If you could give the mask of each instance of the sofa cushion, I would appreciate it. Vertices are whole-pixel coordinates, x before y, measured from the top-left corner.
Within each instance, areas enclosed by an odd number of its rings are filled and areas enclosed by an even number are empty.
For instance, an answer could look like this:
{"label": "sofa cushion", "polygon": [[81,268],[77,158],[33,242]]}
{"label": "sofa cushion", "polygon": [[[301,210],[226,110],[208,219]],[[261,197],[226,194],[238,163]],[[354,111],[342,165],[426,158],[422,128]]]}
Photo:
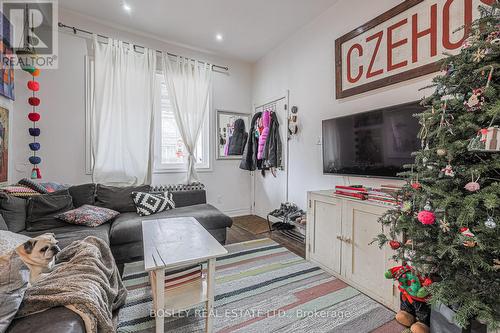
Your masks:
{"label": "sofa cushion", "polygon": [[73,209],[72,198],[67,191],[61,191],[33,197],[28,200],[28,204],[26,218],[26,229],[29,231],[44,231],[54,229],[52,228],[64,227],[66,223],[56,218],[56,215],[67,211]]}
{"label": "sofa cushion", "polygon": [[117,211],[121,213],[130,212],[136,212],[136,208],[134,203],[132,199],[132,192],[150,192],[150,186],[146,185],[134,187],[119,187],[109,186],[98,184],[96,194],[96,201],[95,205],[98,206],[108,208]]}
{"label": "sofa cushion", "polygon": [[206,194],[205,190],[190,190],[188,191],[184,190],[182,191],[171,191],[173,196],[173,200],[175,203],[175,207],[178,208],[200,204],[206,204]]}
{"label": "sofa cushion", "polygon": [[[106,223],[94,228],[90,227],[83,226],[69,225],[65,223],[65,226],[59,228],[51,229],[50,232],[54,233],[56,238],[59,242],[58,244],[60,248],[64,248],[74,241],[81,240],[89,236],[94,236],[99,238],[105,241],[109,244],[109,236],[110,224]],[[48,231],[24,231],[20,233],[30,237],[35,237],[44,233]]]}
{"label": "sofa cushion", "polygon": [[121,213],[107,208],[88,205],[83,205],[81,207],[61,213],[61,214],[56,215],[56,218],[60,219],[68,223],[76,225],[81,225],[91,227],[96,227],[105,223],[113,219]]}
{"label": "sofa cushion", "polygon": [[3,231],[8,230],[8,227],[2,215],[0,213],[0,231]]}
{"label": "sofa cushion", "polygon": [[75,208],[85,205],[95,205],[95,198],[96,186],[92,183],[88,184],[84,184],[80,185],[72,186],[68,189],[70,194],[73,199],[73,204]]}
{"label": "sofa cushion", "polygon": [[175,204],[172,198],[172,194],[168,192],[155,194],[157,193],[137,192],[132,192],[132,198],[136,207],[137,213],[141,216],[147,216],[174,208],[175,208]]}
{"label": "sofa cushion", "polygon": [[24,199],[12,196],[8,194],[0,192],[0,213],[4,219],[7,225],[8,229],[13,232],[18,232],[25,229],[26,225],[26,209],[27,201]]}
{"label": "sofa cushion", "polygon": [[180,217],[193,217],[208,230],[230,227],[233,224],[231,218],[222,213],[216,208],[208,204],[197,205],[172,209],[153,215],[142,217],[135,213],[126,213],[122,214],[116,218],[111,227],[111,245],[122,244],[142,241],[142,221],[145,220]]}

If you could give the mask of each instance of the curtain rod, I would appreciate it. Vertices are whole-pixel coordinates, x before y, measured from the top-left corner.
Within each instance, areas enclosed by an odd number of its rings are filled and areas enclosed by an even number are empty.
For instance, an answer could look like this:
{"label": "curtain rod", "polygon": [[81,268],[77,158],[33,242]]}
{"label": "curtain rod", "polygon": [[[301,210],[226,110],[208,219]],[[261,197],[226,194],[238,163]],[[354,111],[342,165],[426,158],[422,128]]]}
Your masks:
{"label": "curtain rod", "polygon": [[[94,33],[90,31],[74,27],[75,26],[69,26],[59,21],[58,26],[61,28],[66,28],[72,30],[75,35],[79,32],[85,33],[87,34],[94,35]],[[215,67],[216,68],[221,69],[225,71],[229,71],[229,69],[227,66],[223,66],[211,64],[213,71]],[[144,46],[138,45],[128,42],[123,42],[127,44],[133,45],[134,49],[137,47],[142,48],[146,48]],[[179,55],[167,52],[166,51],[167,55],[174,57],[178,57]],[[108,39],[110,37],[100,34],[95,34],[99,37]],[[160,50],[156,50],[157,53],[164,53],[166,52]],[[201,61],[199,61],[200,63],[204,64],[207,62]],[[196,60],[194,59],[190,59],[194,61]]]}

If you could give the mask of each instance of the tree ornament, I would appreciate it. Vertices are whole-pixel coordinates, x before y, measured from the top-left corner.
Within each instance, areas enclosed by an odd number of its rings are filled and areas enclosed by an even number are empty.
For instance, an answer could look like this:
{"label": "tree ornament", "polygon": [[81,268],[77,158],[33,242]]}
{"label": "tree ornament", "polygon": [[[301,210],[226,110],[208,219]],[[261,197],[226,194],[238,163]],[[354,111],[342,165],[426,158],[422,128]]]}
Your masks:
{"label": "tree ornament", "polygon": [[402,207],[402,211],[406,213],[411,211],[413,206],[411,202],[409,201],[405,201],[404,203],[403,201]]}
{"label": "tree ornament", "polygon": [[490,229],[495,229],[497,225],[492,216],[488,216],[487,220],[484,223],[485,226]]}
{"label": "tree ornament", "polygon": [[500,260],[498,259],[494,259],[493,262],[493,266],[495,270],[500,270]]}
{"label": "tree ornament", "polygon": [[400,248],[402,244],[398,241],[394,240],[391,240],[389,243],[390,246],[392,250],[396,250]]}
{"label": "tree ornament", "polygon": [[417,218],[422,224],[427,225],[431,225],[435,223],[436,217],[434,213],[429,211],[423,210],[425,211],[420,211],[417,216]]}
{"label": "tree ornament", "polygon": [[451,165],[452,164],[448,164],[448,165],[440,171],[446,176],[450,177],[454,177],[455,175],[455,173]]}
{"label": "tree ornament", "polygon": [[473,61],[478,63],[482,61],[485,58],[486,54],[486,50],[482,49],[479,48],[473,55]]}
{"label": "tree ornament", "polygon": [[431,211],[432,209],[432,208],[431,204],[429,200],[427,200],[425,205],[424,208],[425,211]]}
{"label": "tree ornament", "polygon": [[443,148],[438,148],[436,152],[438,156],[445,156],[447,154],[447,150]]}
{"label": "tree ornament", "polygon": [[478,183],[479,177],[475,180],[474,181],[474,176],[472,173],[472,181],[468,183],[464,186],[465,189],[471,192],[475,192],[480,190],[480,184]]}
{"label": "tree ornament", "polygon": [[468,99],[464,102],[464,106],[468,109],[467,110],[471,112],[476,111],[481,109],[484,104],[485,100],[484,95],[484,90],[481,88],[477,88],[472,91],[472,93]]}
{"label": "tree ornament", "polygon": [[477,244],[475,238],[475,234],[472,233],[469,228],[465,227],[463,227],[459,229],[461,234],[463,238],[463,245],[467,247],[475,247]]}
{"label": "tree ornament", "polygon": [[444,218],[439,221],[440,230],[441,228],[442,232],[446,233],[450,231],[450,224],[446,221],[446,217],[442,217]]}

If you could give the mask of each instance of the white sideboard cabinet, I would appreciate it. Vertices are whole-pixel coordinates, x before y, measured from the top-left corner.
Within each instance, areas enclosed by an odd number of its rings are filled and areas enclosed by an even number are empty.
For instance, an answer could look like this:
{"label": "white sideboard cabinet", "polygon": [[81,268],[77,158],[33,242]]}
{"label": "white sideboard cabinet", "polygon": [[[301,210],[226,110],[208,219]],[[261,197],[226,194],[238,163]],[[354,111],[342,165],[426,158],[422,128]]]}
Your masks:
{"label": "white sideboard cabinet", "polygon": [[393,251],[388,247],[379,250],[377,243],[370,244],[381,231],[381,225],[377,220],[390,207],[374,202],[357,200],[335,195],[333,190],[323,191],[308,192],[308,201],[306,247],[306,258],[379,302],[396,311],[399,307],[399,292],[393,281],[384,278],[384,271],[397,264],[391,259]]}

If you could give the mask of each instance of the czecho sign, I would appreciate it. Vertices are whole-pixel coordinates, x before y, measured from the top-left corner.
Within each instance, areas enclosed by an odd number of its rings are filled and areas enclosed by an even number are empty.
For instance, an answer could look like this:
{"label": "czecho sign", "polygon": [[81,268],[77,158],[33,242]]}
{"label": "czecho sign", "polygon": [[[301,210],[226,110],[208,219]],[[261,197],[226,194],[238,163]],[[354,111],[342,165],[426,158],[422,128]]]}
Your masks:
{"label": "czecho sign", "polygon": [[339,38],[335,41],[336,71],[336,98],[340,99],[428,74],[440,70],[439,60],[445,57],[444,53],[458,53],[468,33],[468,29],[459,29],[468,25],[479,16],[478,6],[483,5],[491,5],[495,0],[407,0],[369,22]]}

